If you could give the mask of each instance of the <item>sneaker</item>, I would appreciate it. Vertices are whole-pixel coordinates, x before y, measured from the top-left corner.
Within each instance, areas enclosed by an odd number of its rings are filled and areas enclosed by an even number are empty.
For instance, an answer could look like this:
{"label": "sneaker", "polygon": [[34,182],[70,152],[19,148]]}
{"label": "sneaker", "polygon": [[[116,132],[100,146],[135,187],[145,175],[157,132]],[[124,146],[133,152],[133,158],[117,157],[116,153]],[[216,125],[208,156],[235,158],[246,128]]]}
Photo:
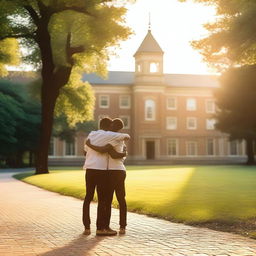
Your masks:
{"label": "sneaker", "polygon": [[117,231],[110,229],[112,228],[107,228],[106,231],[108,234],[108,235],[112,236],[110,235],[117,235]]}
{"label": "sneaker", "polygon": [[90,228],[85,228],[83,234],[86,235],[90,235],[91,233],[91,232]]}
{"label": "sneaker", "polygon": [[119,230],[119,234],[122,235],[126,233],[126,232],[125,228],[120,228]]}

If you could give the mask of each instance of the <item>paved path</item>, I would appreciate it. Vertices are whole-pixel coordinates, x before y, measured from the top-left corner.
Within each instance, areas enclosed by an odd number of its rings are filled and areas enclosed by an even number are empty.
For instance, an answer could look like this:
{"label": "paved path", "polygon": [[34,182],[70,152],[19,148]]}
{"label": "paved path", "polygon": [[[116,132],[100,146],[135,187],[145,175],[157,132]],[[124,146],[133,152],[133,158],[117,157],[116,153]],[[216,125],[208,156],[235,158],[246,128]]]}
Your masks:
{"label": "paved path", "polygon": [[[34,255],[47,256],[84,256],[129,255],[134,256],[139,255],[152,256],[168,255],[179,256],[225,256],[256,256],[256,241],[232,234],[214,231],[202,228],[197,228],[148,217],[132,213],[128,214],[129,227],[126,235],[111,237],[95,237],[95,228],[90,236],[83,236],[83,227],[81,224],[81,215],[82,201],[69,197],[62,196],[55,193],[49,192],[16,180],[11,177],[12,173],[2,173],[0,176],[0,256],[30,256]],[[113,210],[112,227],[117,229],[118,218],[118,214],[117,210]],[[92,216],[96,215],[96,205],[92,203]],[[92,222],[95,223],[95,217]]]}

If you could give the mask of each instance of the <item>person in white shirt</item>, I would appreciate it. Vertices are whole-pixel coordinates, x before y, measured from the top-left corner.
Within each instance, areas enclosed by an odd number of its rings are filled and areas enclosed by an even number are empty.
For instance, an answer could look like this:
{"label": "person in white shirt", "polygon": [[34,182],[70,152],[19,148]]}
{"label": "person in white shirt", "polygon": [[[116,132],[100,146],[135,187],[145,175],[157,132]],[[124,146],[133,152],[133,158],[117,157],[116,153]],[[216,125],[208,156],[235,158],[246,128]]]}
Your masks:
{"label": "person in white shirt", "polygon": [[[127,225],[127,207],[125,197],[125,187],[126,169],[124,165],[124,158],[114,158],[110,155],[108,163],[108,193],[107,191],[108,197],[106,215],[107,224],[109,227],[111,215],[111,205],[113,198],[114,191],[115,192],[117,200],[119,204],[119,212],[120,210],[119,221],[120,227],[119,234],[125,234],[125,229]],[[120,153],[126,152],[126,148],[124,140],[114,141],[104,146],[96,146],[90,139],[86,143],[88,146],[97,151],[103,155],[111,150],[114,150]],[[123,120],[117,118],[112,121],[111,127],[111,131],[116,132],[120,131],[123,127]]]}
{"label": "person in white shirt", "polygon": [[[84,200],[83,209],[83,222],[85,229],[84,234],[90,234],[90,216],[89,211],[90,207],[90,203],[93,199],[95,189],[96,187],[98,199],[97,218],[96,224],[97,228],[96,235],[113,235],[117,234],[117,232],[109,228],[109,225],[106,220],[106,207],[107,195],[106,191],[107,181],[107,172],[109,165],[109,155],[111,153],[113,158],[117,157],[121,158],[127,154],[115,152],[114,150],[110,150],[109,154],[103,154],[97,152],[89,147],[85,146],[86,157],[83,169],[86,169],[86,195]],[[87,138],[95,144],[99,146],[103,146],[107,143],[112,143],[114,144],[120,141],[124,140],[124,138],[129,138],[129,134],[118,133],[109,131],[112,120],[108,118],[103,118],[100,122],[100,129],[97,131],[92,131]]]}

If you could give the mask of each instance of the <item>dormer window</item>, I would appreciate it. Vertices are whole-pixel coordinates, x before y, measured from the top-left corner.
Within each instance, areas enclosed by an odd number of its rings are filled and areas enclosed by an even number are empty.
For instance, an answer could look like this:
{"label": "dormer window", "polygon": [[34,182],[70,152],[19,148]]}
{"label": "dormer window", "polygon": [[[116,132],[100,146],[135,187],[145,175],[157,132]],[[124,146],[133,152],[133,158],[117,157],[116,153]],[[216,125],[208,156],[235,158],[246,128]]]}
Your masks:
{"label": "dormer window", "polygon": [[155,73],[159,72],[159,63],[157,62],[151,62],[150,65],[150,73]]}

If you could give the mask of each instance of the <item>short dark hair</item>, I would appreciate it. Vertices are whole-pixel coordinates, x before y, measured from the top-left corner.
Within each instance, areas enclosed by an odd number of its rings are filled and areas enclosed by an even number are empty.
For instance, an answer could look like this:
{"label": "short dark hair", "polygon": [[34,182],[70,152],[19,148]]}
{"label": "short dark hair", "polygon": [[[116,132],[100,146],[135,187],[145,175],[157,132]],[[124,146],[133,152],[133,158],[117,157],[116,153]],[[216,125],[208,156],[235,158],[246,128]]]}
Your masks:
{"label": "short dark hair", "polygon": [[116,118],[112,120],[112,131],[117,131],[121,130],[124,126],[124,124],[122,120],[123,119],[117,118]]}
{"label": "short dark hair", "polygon": [[106,117],[104,119],[103,117],[100,121],[99,125],[100,129],[105,130],[109,130],[111,125],[112,121],[110,118]]}

